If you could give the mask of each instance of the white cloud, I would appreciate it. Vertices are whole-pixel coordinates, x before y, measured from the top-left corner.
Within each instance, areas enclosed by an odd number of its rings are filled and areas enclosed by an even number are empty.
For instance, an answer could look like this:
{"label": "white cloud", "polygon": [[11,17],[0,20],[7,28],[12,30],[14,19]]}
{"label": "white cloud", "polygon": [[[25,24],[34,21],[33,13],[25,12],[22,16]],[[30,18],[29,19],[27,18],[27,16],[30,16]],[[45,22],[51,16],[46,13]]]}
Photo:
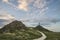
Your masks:
{"label": "white cloud", "polygon": [[16,6],[8,1],[11,1],[9,0],[3,0],[1,1],[7,4],[12,8],[17,10],[18,9],[17,6]]}
{"label": "white cloud", "polygon": [[39,9],[40,9],[40,14],[41,12],[41,10],[45,10],[47,8],[45,8],[47,4],[46,0],[17,0],[19,4],[17,5],[19,6],[16,6],[10,2],[9,1],[11,0],[4,0],[2,1],[8,4],[13,8],[16,9],[20,9],[26,11],[28,11],[30,9],[29,6],[32,2],[32,4],[33,6]]}
{"label": "white cloud", "polygon": [[1,0],[4,2],[8,3],[8,0]]}
{"label": "white cloud", "polygon": [[14,19],[14,17],[10,15],[5,15],[7,14],[3,15],[0,15],[0,19],[4,19],[9,20]]}
{"label": "white cloud", "polygon": [[40,11],[40,15],[41,17],[45,15],[46,13],[45,12],[47,11],[48,7],[45,8],[44,8]]}
{"label": "white cloud", "polygon": [[9,2],[11,0],[2,0],[2,2],[9,4],[11,8],[18,10],[22,10],[27,11],[28,9],[27,5],[28,7],[28,2],[27,4],[26,0],[17,0],[19,4],[17,5],[19,6],[14,5],[13,3]]}
{"label": "white cloud", "polygon": [[27,11],[28,9],[28,5],[27,0],[18,0],[18,4],[19,3],[17,7],[20,9]]}
{"label": "white cloud", "polygon": [[46,0],[36,0],[33,5],[35,7],[38,9],[39,9],[40,16],[44,16],[47,9],[48,9],[47,2]]}
{"label": "white cloud", "polygon": [[8,20],[12,20],[16,18],[15,17],[9,14],[5,9],[1,8],[0,11],[0,19]]}
{"label": "white cloud", "polygon": [[46,6],[46,1],[44,0],[36,0],[33,5],[34,7],[42,9],[40,8],[42,8]]}
{"label": "white cloud", "polygon": [[59,22],[55,24],[52,24],[48,27],[47,25],[45,28],[55,32],[60,32],[60,22]]}
{"label": "white cloud", "polygon": [[1,14],[0,17],[0,19],[11,20],[16,19],[14,17],[9,14],[4,13],[6,14]]}

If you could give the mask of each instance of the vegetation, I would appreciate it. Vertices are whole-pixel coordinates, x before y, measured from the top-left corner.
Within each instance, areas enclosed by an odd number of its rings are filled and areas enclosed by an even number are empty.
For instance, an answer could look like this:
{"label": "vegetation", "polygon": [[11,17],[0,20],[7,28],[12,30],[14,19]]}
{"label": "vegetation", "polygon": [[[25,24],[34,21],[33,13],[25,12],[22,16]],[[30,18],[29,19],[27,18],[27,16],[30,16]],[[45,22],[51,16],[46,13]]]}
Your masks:
{"label": "vegetation", "polygon": [[35,29],[39,30],[40,31],[51,32],[53,32],[49,30],[44,28],[39,24],[39,25],[34,28]]}
{"label": "vegetation", "polygon": [[47,37],[45,40],[60,40],[60,32],[53,32],[42,27],[43,26],[38,25],[38,26],[33,29],[36,29],[43,32]]}
{"label": "vegetation", "polygon": [[58,32],[43,32],[46,34],[47,38],[44,40],[60,40],[60,33]]}
{"label": "vegetation", "polygon": [[38,31],[39,30],[34,30],[36,29],[26,27],[22,22],[18,21],[13,21],[13,22],[7,25],[6,25],[1,29],[0,30],[0,40],[32,40],[36,38],[38,38],[42,36]]}
{"label": "vegetation", "polygon": [[5,25],[1,30],[0,28],[0,40],[32,40],[38,38],[40,38],[42,36],[39,31],[43,32],[47,37],[45,40],[60,40],[60,33],[58,32],[53,32],[46,29],[39,25],[34,28],[30,27],[32,28],[28,27],[27,27],[20,21],[14,20],[16,21],[12,21],[14,22],[7,24],[9,25]]}
{"label": "vegetation", "polygon": [[2,34],[0,32],[0,40],[30,40],[41,37],[42,35],[36,30],[32,29],[28,29],[26,30],[22,29],[20,30],[16,30],[16,31],[12,33],[8,32],[6,32]]}

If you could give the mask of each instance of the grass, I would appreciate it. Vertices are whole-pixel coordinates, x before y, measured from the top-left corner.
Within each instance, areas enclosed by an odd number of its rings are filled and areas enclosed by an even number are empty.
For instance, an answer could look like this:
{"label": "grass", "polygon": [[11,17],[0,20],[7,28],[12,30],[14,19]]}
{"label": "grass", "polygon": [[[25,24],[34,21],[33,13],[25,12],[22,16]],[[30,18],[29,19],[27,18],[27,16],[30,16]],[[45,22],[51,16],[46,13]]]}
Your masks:
{"label": "grass", "polygon": [[25,29],[17,30],[11,33],[9,32],[3,33],[1,34],[0,32],[0,40],[32,40],[36,38],[38,38],[42,36],[37,30],[30,28],[26,29],[25,31]]}
{"label": "grass", "polygon": [[60,40],[60,33],[58,32],[43,32],[46,34],[47,38],[44,40]]}
{"label": "grass", "polygon": [[[42,36],[38,30],[33,28],[26,28],[28,29],[24,29],[16,30],[12,32],[10,32],[0,33],[0,40],[31,40],[39,38]],[[47,37],[45,40],[60,40],[60,32],[55,32],[47,31],[43,30],[45,31],[41,30],[40,31],[44,33]]]}
{"label": "grass", "polygon": [[44,33],[47,37],[45,40],[60,40],[60,32],[53,32],[42,27],[43,26],[38,25],[38,26],[33,29],[36,29]]}

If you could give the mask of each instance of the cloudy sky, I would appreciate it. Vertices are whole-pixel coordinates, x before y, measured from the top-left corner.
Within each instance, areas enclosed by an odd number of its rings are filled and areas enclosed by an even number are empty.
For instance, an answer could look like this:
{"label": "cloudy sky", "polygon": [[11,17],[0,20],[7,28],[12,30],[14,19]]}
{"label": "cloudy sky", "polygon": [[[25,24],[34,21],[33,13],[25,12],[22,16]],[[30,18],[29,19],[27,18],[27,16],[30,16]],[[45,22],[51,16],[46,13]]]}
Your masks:
{"label": "cloudy sky", "polygon": [[14,19],[22,21],[22,22],[28,26],[34,26],[38,25],[39,21],[41,23],[39,24],[50,30],[56,31],[60,31],[60,0],[0,0],[0,26],[3,24],[7,23],[11,20],[12,21]]}

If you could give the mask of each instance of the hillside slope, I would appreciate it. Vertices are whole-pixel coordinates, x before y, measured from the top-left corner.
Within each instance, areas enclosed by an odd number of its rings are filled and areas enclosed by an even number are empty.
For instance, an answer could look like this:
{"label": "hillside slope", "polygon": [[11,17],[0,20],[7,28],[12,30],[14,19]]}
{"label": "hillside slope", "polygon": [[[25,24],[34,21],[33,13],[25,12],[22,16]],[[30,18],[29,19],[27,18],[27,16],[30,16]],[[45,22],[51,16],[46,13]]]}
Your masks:
{"label": "hillside slope", "polygon": [[1,29],[0,30],[0,40],[32,40],[36,38],[38,38],[42,36],[40,33],[41,32],[37,32],[39,31],[32,28],[30,28],[26,27],[21,21],[19,21],[16,20],[6,25]]}
{"label": "hillside slope", "polygon": [[6,25],[1,29],[0,30],[2,32],[14,32],[16,30],[25,29],[27,27],[20,21],[15,20],[15,21],[12,22]]}
{"label": "hillside slope", "polygon": [[60,40],[60,33],[53,32],[44,28],[40,25],[36,26],[35,28],[31,27],[32,28],[28,27],[27,27],[20,21],[15,20],[15,21],[12,22],[6,25],[1,29],[0,30],[0,40],[31,40],[39,38],[42,36],[40,32],[39,31],[43,32],[47,37],[45,40]]}
{"label": "hillside slope", "polygon": [[33,29],[36,29],[40,31],[46,31],[50,32],[50,30],[46,29],[40,25],[38,25]]}
{"label": "hillside slope", "polygon": [[44,28],[40,25],[39,25],[34,28],[34,29],[38,30],[44,33],[47,37],[45,40],[60,40],[60,32],[54,32]]}

